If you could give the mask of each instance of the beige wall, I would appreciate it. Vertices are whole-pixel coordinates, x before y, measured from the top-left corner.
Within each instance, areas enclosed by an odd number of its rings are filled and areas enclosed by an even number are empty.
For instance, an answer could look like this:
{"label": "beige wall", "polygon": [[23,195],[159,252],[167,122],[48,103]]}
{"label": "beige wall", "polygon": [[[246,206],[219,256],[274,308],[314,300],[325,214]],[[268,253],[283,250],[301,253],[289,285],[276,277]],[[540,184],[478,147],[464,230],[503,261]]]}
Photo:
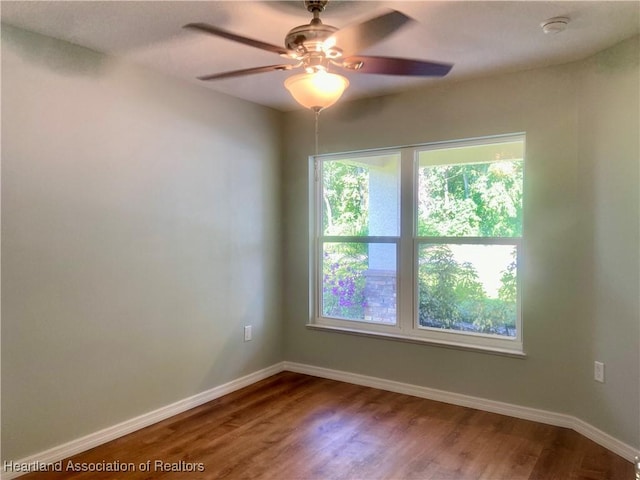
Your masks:
{"label": "beige wall", "polygon": [[[127,65],[79,47],[4,26],[2,30],[2,458],[16,460],[129,419],[282,361],[282,324],[279,312],[280,113]],[[253,324],[254,341],[243,343],[243,325]]]}
{"label": "beige wall", "polygon": [[[523,359],[305,329],[308,318],[308,155],[313,154],[313,115],[307,111],[288,114],[285,120],[284,216],[287,227],[285,239],[285,284],[286,356],[288,360],[401,381],[485,398],[575,415],[630,445],[640,447],[640,398],[638,242],[639,217],[638,192],[638,73],[637,37],[584,62],[426,88],[371,100],[339,104],[321,115],[320,151],[326,153],[518,132],[527,133],[527,156],[525,174],[523,297],[524,342],[527,359]],[[593,381],[593,362],[597,359],[606,362],[607,383],[599,384]]]}
{"label": "beige wall", "polygon": [[580,325],[580,358],[587,360],[599,359],[605,363],[606,385],[591,381],[593,373],[586,361],[581,364],[577,373],[584,389],[575,400],[577,416],[606,431],[623,432],[618,438],[634,438],[640,427],[638,396],[640,378],[638,354],[640,347],[639,328],[640,266],[639,196],[640,174],[640,81],[638,75],[639,41],[638,37],[607,50],[584,62],[580,71],[578,116],[579,120],[579,157],[582,167],[578,173],[578,181],[582,188],[580,219],[583,234],[584,274],[582,278],[581,302],[584,310]]}

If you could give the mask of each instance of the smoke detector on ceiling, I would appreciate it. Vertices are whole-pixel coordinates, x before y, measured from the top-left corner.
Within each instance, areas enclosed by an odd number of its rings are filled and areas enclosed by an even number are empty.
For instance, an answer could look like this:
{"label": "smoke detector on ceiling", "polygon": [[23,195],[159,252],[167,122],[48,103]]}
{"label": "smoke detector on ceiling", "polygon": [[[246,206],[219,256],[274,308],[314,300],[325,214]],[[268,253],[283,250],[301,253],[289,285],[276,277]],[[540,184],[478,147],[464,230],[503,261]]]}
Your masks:
{"label": "smoke detector on ceiling", "polygon": [[544,21],[540,24],[542,29],[545,34],[557,34],[563,31],[567,28],[569,22],[569,18],[565,17],[554,17]]}

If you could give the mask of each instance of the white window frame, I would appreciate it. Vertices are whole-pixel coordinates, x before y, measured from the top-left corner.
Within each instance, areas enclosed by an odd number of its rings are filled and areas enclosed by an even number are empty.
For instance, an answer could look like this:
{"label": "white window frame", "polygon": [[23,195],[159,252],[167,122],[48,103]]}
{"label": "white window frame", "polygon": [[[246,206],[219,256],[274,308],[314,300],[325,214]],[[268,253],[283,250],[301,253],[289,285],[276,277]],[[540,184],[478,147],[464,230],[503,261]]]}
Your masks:
{"label": "white window frame", "polygon": [[[417,224],[418,160],[420,151],[522,141],[524,152],[526,148],[526,135],[522,133],[511,134],[372,150],[314,156],[310,157],[310,220],[310,297],[309,328],[328,330],[464,349],[478,350],[524,358],[522,312],[522,277],[523,236],[517,237],[417,237]],[[517,287],[516,336],[512,338],[496,335],[427,328],[418,325],[418,249],[421,244],[451,244],[514,245],[517,249]],[[379,155],[390,155],[398,152],[400,156],[400,231],[398,237],[360,236],[356,237],[338,236],[322,236],[322,162],[328,160],[369,157]],[[396,324],[392,325],[362,320],[348,320],[324,317],[320,310],[322,294],[322,272],[321,259],[322,243],[332,241],[365,243],[380,242],[397,244]]]}

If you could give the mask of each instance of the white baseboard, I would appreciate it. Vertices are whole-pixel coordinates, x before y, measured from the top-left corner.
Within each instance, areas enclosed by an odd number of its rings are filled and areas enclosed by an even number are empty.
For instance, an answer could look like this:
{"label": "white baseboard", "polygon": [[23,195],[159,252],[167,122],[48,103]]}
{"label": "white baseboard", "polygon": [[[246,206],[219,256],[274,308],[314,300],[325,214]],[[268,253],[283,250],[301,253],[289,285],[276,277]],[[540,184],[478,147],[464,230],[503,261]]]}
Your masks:
{"label": "white baseboard", "polygon": [[568,415],[486,399],[393,381],[385,379],[291,362],[284,362],[284,370],[371,387],[394,392],[471,408],[537,422],[571,429],[609,450],[632,462],[639,452],[632,447],[578,418]]}
{"label": "white baseboard", "polygon": [[[572,429],[611,451],[632,462],[635,456],[639,454],[634,448],[579,419],[572,416],[475,397],[369,376],[286,361],[284,361],[161,408],[64,444],[13,462],[15,464],[47,464],[54,463],[146,427],[284,371],[288,371],[340,381],[457,405],[561,427]],[[25,473],[8,471],[2,473],[1,477],[8,480],[19,477]]]}
{"label": "white baseboard", "polygon": [[[283,371],[284,362],[282,362],[242,377],[166,406],[115,425],[31,456],[12,462],[16,464],[38,465],[54,463],[108,442],[166,419],[245,387]],[[9,480],[23,475],[28,472],[20,472],[4,471],[4,465],[0,465],[1,478]]]}

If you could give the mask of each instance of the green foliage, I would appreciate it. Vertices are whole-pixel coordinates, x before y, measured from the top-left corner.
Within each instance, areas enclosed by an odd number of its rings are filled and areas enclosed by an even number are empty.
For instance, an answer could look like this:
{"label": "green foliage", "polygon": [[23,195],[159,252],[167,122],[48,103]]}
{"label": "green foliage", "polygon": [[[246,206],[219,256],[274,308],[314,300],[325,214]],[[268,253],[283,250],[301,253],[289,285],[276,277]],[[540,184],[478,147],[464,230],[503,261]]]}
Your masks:
{"label": "green foliage", "polygon": [[511,262],[503,273],[501,279],[501,286],[498,292],[500,299],[505,302],[511,302],[515,304],[517,300],[517,279],[516,270],[517,266],[514,250],[514,254]]}
{"label": "green foliage", "polygon": [[367,235],[368,231],[369,211],[368,205],[369,197],[369,181],[367,169],[341,161],[328,161],[323,163],[323,231],[325,235],[349,235],[354,236]]}
{"label": "green foliage", "polygon": [[[418,282],[419,304],[419,322],[422,326],[511,336],[515,335],[516,305],[515,300],[508,297],[500,298],[488,298],[473,265],[467,262],[458,263],[448,245],[424,245],[420,247]],[[511,292],[511,278],[515,278],[515,262],[502,274],[499,292]]]}
{"label": "green foliage", "polygon": [[523,165],[521,161],[501,161],[503,162],[420,167],[419,172],[419,201],[418,234],[422,236],[467,236],[490,237],[516,237],[521,235]]}
{"label": "green foliage", "polygon": [[447,246],[431,246],[420,250],[427,255],[421,258],[421,264],[419,270],[419,308],[421,324],[425,325],[438,323],[444,328],[452,328],[460,319],[460,313],[457,307],[456,288],[458,269],[458,265],[455,261],[452,253]]}

